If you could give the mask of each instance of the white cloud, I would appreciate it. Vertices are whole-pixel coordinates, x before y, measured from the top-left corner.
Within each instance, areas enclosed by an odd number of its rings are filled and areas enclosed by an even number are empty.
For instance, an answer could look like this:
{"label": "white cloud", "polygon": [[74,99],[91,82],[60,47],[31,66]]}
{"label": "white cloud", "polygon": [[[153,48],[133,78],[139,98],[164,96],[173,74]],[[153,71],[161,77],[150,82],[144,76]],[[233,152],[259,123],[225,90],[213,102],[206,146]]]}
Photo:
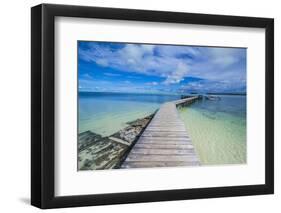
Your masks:
{"label": "white cloud", "polygon": [[90,48],[79,48],[79,55],[83,60],[95,62],[100,66],[114,68],[124,72],[130,72],[152,76],[156,76],[166,78],[162,83],[167,85],[180,83],[184,78],[189,76],[194,77],[198,77],[210,80],[222,81],[226,79],[238,82],[246,79],[246,58],[245,50],[236,48],[217,48],[195,47],[184,46],[162,45],[150,45],[128,44],[118,48],[112,48],[112,43],[109,45],[99,45],[99,43],[90,43]]}
{"label": "white cloud", "polygon": [[209,56],[211,61],[215,64],[225,68],[226,67],[231,65],[239,61],[243,55],[239,54],[241,53],[240,49],[234,48],[211,48],[209,51]]}
{"label": "white cloud", "polygon": [[154,82],[156,81],[152,82],[147,82],[146,85],[151,86],[157,86],[158,84],[158,82]]}
{"label": "white cloud", "polygon": [[180,83],[188,73],[188,67],[185,63],[179,62],[181,63],[178,63],[176,70],[172,73],[168,75],[166,79],[163,83],[166,84],[171,84]]}

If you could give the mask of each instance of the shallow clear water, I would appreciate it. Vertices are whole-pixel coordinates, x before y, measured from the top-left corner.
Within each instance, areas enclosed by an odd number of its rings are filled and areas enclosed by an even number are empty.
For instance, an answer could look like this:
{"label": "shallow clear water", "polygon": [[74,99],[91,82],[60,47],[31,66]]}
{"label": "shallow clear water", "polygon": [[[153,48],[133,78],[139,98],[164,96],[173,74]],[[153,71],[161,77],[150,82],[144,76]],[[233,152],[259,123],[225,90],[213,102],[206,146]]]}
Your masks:
{"label": "shallow clear water", "polygon": [[[246,96],[234,96],[221,96],[221,101],[213,101],[207,100],[197,101],[190,105],[178,109],[181,117],[191,138],[201,162],[203,165],[226,164],[235,164],[246,163]],[[159,108],[161,104],[165,102],[179,99],[181,96],[165,95],[139,94],[109,93],[91,93],[79,92],[79,132],[83,132],[89,130],[103,136],[108,136],[127,126],[127,122],[142,118],[154,112]]]}
{"label": "shallow clear water", "polygon": [[107,136],[112,134],[127,126],[127,122],[142,118],[151,114],[157,110],[162,103],[173,100],[179,99],[179,96],[167,95],[141,94],[110,93],[91,93],[79,92],[79,133],[85,131],[90,130],[94,132],[103,136]]}
{"label": "shallow clear water", "polygon": [[221,101],[214,101],[206,100],[198,101],[186,107],[179,109],[180,115],[186,126],[196,150],[202,164],[233,164],[246,163],[246,96],[236,96],[221,96]]}

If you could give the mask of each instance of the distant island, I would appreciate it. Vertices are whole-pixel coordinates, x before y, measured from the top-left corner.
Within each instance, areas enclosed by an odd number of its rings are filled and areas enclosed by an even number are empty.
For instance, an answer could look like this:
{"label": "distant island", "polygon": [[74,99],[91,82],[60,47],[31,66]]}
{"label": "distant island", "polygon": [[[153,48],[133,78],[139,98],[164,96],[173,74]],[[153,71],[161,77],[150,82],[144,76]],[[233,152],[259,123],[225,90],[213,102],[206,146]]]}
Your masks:
{"label": "distant island", "polygon": [[[247,94],[246,93],[242,93],[230,92],[222,92],[224,93],[220,92],[208,92],[203,94],[210,95],[239,95],[246,96]],[[191,94],[200,94],[202,93],[191,92]]]}
{"label": "distant island", "polygon": [[221,93],[209,92],[206,94],[211,95],[241,95],[246,96],[246,93]]}

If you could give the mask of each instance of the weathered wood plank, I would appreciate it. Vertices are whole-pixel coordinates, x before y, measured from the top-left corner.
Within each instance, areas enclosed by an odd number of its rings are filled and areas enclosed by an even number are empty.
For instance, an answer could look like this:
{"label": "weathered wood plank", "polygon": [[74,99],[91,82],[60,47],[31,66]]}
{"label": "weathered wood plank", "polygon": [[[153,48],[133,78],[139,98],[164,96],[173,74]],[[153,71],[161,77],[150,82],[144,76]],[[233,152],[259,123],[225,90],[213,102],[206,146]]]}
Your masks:
{"label": "weathered wood plank", "polygon": [[198,166],[200,165],[199,162],[180,162],[182,161],[174,162],[141,162],[137,162],[132,161],[128,162],[124,162],[122,165],[122,168],[145,168],[162,167],[170,167],[187,166]]}
{"label": "weathered wood plank", "polygon": [[143,136],[145,137],[140,137],[139,142],[140,143],[144,143],[148,142],[149,143],[153,142],[160,143],[175,143],[180,145],[181,144],[191,143],[191,139],[187,137],[183,138],[184,137],[168,137],[170,138],[166,137],[165,138],[161,137],[147,137]]}
{"label": "weathered wood plank", "polygon": [[176,144],[165,144],[167,143],[163,144],[149,143],[143,143],[141,144],[137,144],[133,147],[136,148],[145,148],[150,149],[148,148],[157,149],[194,149],[193,145],[191,144],[180,145]]}
{"label": "weathered wood plank", "polygon": [[143,136],[152,137],[176,137],[189,138],[186,132],[179,131],[175,132],[177,131],[168,131],[170,132],[166,131],[145,131],[143,134]]}
{"label": "weathered wood plank", "polygon": [[132,168],[172,166],[181,166],[200,165],[200,163],[190,138],[176,108],[176,105],[184,103],[191,103],[197,98],[195,97],[176,101],[164,103],[160,108],[135,145],[134,146],[122,165],[121,168]]}
{"label": "weathered wood plank", "polygon": [[131,151],[132,154],[136,154],[155,155],[188,155],[194,155],[194,149],[148,149],[140,148],[136,148],[132,150]]}
{"label": "weathered wood plank", "polygon": [[136,154],[132,154],[132,155],[127,157],[126,159],[127,163],[129,161],[142,161],[140,162],[146,161],[150,162],[151,161],[155,162],[159,162],[180,161],[185,162],[194,161],[198,161],[198,160],[195,154],[193,155],[158,155],[152,154],[148,155]]}
{"label": "weathered wood plank", "polygon": [[145,132],[147,133],[151,133],[152,134],[157,132],[170,133],[174,133],[187,135],[186,131],[183,129],[176,129],[172,130],[174,129],[164,128],[157,128],[151,129],[153,128],[147,128]]}
{"label": "weathered wood plank", "polygon": [[184,149],[186,145],[191,145],[193,146],[192,142],[187,142],[183,144],[180,144],[176,141],[167,142],[155,141],[147,141],[149,142],[144,142],[141,144],[139,145],[160,145],[165,146],[166,144],[166,146],[170,145],[174,145],[178,147],[178,149]]}
{"label": "weathered wood plank", "polygon": [[113,137],[109,137],[109,139],[114,141],[118,143],[120,143],[127,146],[130,146],[130,143],[127,142],[118,138]]}

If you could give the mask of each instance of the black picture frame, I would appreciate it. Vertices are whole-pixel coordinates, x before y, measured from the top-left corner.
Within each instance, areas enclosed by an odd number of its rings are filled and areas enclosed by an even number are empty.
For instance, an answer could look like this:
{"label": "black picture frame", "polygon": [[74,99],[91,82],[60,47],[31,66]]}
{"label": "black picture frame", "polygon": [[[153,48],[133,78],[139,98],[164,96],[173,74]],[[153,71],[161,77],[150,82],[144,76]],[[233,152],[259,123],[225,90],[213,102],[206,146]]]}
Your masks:
{"label": "black picture frame", "polygon": [[[95,7],[42,4],[31,8],[31,113],[31,204],[37,207],[45,209],[50,208],[71,207],[97,205],[131,203],[206,198],[268,194],[274,193],[274,20],[270,18],[264,18],[233,16],[215,15],[157,11],[122,9]],[[54,194],[55,184],[54,157],[55,109],[54,61],[55,59],[54,49],[54,21],[57,16],[68,17],[93,18],[137,21],[190,24],[245,27],[256,28],[264,28],[266,33],[265,64],[266,105],[265,108],[266,121],[265,136],[265,184],[257,185],[236,186],[207,188],[154,191],[89,195],[82,195],[64,196],[56,197]]]}

